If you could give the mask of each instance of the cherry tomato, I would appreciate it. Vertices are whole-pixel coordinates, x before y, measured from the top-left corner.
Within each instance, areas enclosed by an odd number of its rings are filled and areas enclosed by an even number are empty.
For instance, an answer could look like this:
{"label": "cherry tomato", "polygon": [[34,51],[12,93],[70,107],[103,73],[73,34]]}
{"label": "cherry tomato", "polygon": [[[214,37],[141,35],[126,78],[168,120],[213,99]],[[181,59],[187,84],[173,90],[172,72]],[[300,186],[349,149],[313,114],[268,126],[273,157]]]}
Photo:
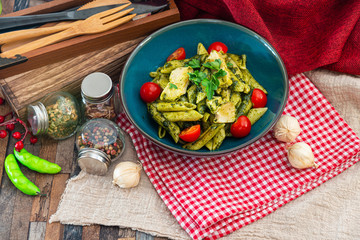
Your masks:
{"label": "cherry tomato", "polygon": [[208,51],[209,55],[212,50],[221,51],[224,53],[226,53],[228,50],[228,48],[224,43],[220,42],[215,42],[211,44],[208,49]]}
{"label": "cherry tomato", "polygon": [[235,137],[238,138],[244,137],[248,135],[250,133],[251,127],[251,123],[249,119],[244,115],[243,115],[239,117],[235,123],[233,123],[230,129],[231,134]]}
{"label": "cherry tomato", "polygon": [[143,84],[140,90],[140,95],[143,101],[144,101],[147,103],[153,102],[154,101],[160,96],[161,90],[160,86],[158,84],[151,82],[147,82]]}
{"label": "cherry tomato", "polygon": [[185,59],[186,55],[185,50],[183,47],[180,47],[171,54],[169,56],[167,59],[167,61],[176,60],[181,60]]}
{"label": "cherry tomato", "polygon": [[187,142],[191,142],[196,141],[199,137],[201,133],[200,124],[199,124],[192,126],[183,130],[179,135],[179,136],[183,141]]}
{"label": "cherry tomato", "polygon": [[261,108],[266,106],[267,102],[267,97],[265,93],[262,90],[255,88],[252,93],[251,100],[252,103],[254,108]]}

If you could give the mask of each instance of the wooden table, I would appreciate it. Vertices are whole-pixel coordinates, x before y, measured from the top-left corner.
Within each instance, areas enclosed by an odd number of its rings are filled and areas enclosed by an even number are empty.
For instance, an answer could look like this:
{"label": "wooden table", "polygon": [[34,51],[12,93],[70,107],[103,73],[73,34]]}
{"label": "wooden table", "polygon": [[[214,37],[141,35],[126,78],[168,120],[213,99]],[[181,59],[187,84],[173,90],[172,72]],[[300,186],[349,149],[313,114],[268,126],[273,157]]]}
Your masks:
{"label": "wooden table", "polygon": [[[76,163],[76,153],[74,147],[74,137],[63,141],[57,142],[46,137],[41,137],[35,145],[30,144],[28,138],[25,142],[25,148],[29,151],[43,158],[56,163],[62,167],[61,173],[54,175],[39,174],[32,171],[25,167],[21,166],[23,173],[41,189],[47,196],[45,197],[25,195],[12,184],[4,170],[4,160],[6,155],[13,152],[14,145],[17,140],[8,137],[0,140],[0,181],[1,188],[0,193],[0,239],[74,239],[84,239],[88,240],[97,239],[150,239],[165,239],[163,238],[155,238],[147,234],[126,228],[113,227],[96,225],[88,226],[84,226],[65,225],[58,223],[48,224],[49,217],[56,211],[67,180],[78,173],[80,169]],[[0,114],[2,115],[11,110],[7,104],[0,106]],[[14,131],[23,131],[22,126],[17,126]]]}
{"label": "wooden table", "polygon": [[[56,212],[61,196],[65,188],[67,179],[79,173],[79,168],[76,162],[76,152],[74,142],[74,137],[58,142],[45,137],[40,137],[38,142],[34,145],[30,144],[28,137],[25,142],[25,149],[32,153],[50,161],[59,164],[62,168],[61,173],[54,175],[39,174],[26,168],[21,166],[23,173],[41,189],[47,196],[45,197],[25,195],[14,186],[9,179],[4,169],[4,160],[7,155],[12,153],[16,140],[9,136],[4,139],[0,139],[0,211],[0,239],[76,239],[84,239],[88,240],[97,239],[104,239],[108,240],[113,239],[165,239],[151,236],[145,233],[126,228],[103,226],[98,225],[86,226],[65,225],[58,223],[49,224],[48,220],[52,214]],[[3,4],[3,13],[10,13],[13,9],[15,0],[2,0]],[[3,115],[12,110],[9,105],[5,104],[0,106],[0,114]],[[24,132],[24,129],[20,126],[16,126],[15,131]],[[40,0],[31,0],[29,5],[36,5]]]}

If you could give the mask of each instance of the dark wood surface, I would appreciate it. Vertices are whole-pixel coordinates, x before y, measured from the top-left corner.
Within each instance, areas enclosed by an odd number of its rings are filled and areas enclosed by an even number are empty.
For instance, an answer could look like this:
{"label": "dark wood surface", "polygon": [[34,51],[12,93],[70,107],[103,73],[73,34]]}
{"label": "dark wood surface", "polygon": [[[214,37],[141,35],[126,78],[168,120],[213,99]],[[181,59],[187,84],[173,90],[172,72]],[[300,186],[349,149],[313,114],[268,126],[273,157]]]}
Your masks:
{"label": "dark wood surface", "polygon": [[[49,218],[57,209],[62,194],[65,188],[67,180],[78,173],[79,169],[76,163],[74,153],[74,137],[63,141],[58,142],[45,137],[40,137],[38,142],[34,145],[30,144],[28,138],[25,142],[25,148],[30,152],[55,163],[59,164],[62,168],[61,173],[54,175],[48,175],[36,173],[21,165],[22,172],[42,190],[47,196],[45,197],[25,195],[14,186],[9,179],[4,169],[4,162],[5,158],[8,154],[12,153],[16,140],[11,137],[0,139],[0,235],[0,239],[29,239],[33,240],[46,239],[52,240],[61,239],[72,239],[76,240],[80,239],[93,240],[104,239],[108,240],[112,239],[133,240],[138,239],[145,240],[156,239],[158,240],[166,238],[153,237],[145,233],[132,230],[128,228],[95,225],[87,226],[64,225],[59,223],[55,223],[49,224]],[[14,0],[2,0],[5,13],[10,13],[14,5]],[[12,110],[8,104],[0,105],[0,115],[3,115]],[[18,126],[14,131],[23,131],[22,127]]]}
{"label": "dark wood surface", "polygon": [[[30,144],[28,138],[25,142],[25,148],[30,152],[55,163],[59,164],[62,168],[61,173],[54,175],[39,174],[25,167],[21,166],[22,172],[42,190],[47,196],[45,197],[25,195],[14,186],[9,179],[4,169],[4,159],[10,153],[12,153],[16,140],[11,137],[7,137],[4,139],[0,139],[0,210],[0,239],[29,239],[33,240],[46,239],[52,240],[61,239],[78,239],[93,240],[104,239],[108,240],[112,239],[133,240],[137,239],[141,240],[164,239],[151,236],[145,233],[136,231],[126,228],[99,225],[85,226],[65,225],[58,223],[49,224],[48,220],[52,214],[56,211],[62,194],[65,188],[67,179],[72,176],[78,174],[79,170],[75,160],[74,137],[66,140],[57,142],[46,137],[40,137],[38,142],[34,145]],[[10,107],[6,104],[0,106],[0,116],[10,111]],[[23,131],[22,127],[18,126],[14,131]]]}
{"label": "dark wood surface", "polygon": [[[150,34],[156,30],[169,24],[174,23],[180,20],[179,12],[175,5],[174,0],[170,0],[170,9],[158,13],[147,17],[132,21],[107,31],[101,33],[84,35],[66,40],[47,46],[21,54],[28,59],[26,62],[5,68],[6,69],[0,69],[0,77],[3,78],[8,77],[43,66],[60,61],[96,50],[102,49],[113,46],[118,43],[127,41]],[[74,6],[78,6],[90,1],[92,0],[54,0],[49,2],[27,9],[5,15],[6,16],[18,16],[31,14],[48,13],[61,10],[65,10]],[[15,0],[1,0],[6,2]],[[7,10],[2,15],[7,12],[9,7],[6,7]]]}

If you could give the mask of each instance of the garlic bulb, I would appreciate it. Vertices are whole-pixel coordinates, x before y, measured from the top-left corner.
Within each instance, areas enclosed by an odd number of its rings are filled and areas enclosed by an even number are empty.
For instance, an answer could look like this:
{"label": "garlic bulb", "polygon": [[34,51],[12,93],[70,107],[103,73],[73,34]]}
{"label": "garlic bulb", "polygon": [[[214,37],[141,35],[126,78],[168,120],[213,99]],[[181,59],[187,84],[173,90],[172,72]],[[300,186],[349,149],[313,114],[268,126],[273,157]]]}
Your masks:
{"label": "garlic bulb", "polygon": [[296,137],[300,134],[301,130],[299,123],[296,118],[293,117],[288,115],[284,115],[280,117],[280,118],[273,128],[274,132],[274,135],[277,140],[285,142],[290,142],[294,141]]}
{"label": "garlic bulb", "polygon": [[315,162],[315,158],[311,148],[309,145],[304,142],[298,142],[289,147],[288,147],[287,151],[288,159],[291,165],[295,168],[299,169],[303,169],[311,167],[313,167],[317,168],[318,166]]}
{"label": "garlic bulb", "polygon": [[141,170],[142,168],[140,163],[136,163],[128,161],[124,161],[126,162],[120,162],[115,168],[113,174],[113,184],[118,186],[122,188],[129,188],[137,186],[139,182]]}

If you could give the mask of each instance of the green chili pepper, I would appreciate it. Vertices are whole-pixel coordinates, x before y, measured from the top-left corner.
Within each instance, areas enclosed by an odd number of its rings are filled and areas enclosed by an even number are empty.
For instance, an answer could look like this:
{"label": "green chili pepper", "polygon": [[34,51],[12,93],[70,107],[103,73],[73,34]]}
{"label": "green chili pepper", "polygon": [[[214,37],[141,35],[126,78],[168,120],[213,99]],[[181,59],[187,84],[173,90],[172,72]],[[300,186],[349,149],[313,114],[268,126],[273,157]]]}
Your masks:
{"label": "green chili pepper", "polygon": [[41,158],[30,153],[23,148],[20,152],[19,152],[14,149],[14,153],[17,160],[24,165],[32,170],[36,171],[40,173],[53,174],[55,174],[61,171],[61,167],[58,165]]}
{"label": "green chili pepper", "polygon": [[9,154],[6,158],[4,164],[6,172],[9,178],[14,185],[20,190],[24,193],[30,195],[39,195],[40,193],[40,189],[27,178],[24,175],[21,171],[19,166],[13,154]]}

